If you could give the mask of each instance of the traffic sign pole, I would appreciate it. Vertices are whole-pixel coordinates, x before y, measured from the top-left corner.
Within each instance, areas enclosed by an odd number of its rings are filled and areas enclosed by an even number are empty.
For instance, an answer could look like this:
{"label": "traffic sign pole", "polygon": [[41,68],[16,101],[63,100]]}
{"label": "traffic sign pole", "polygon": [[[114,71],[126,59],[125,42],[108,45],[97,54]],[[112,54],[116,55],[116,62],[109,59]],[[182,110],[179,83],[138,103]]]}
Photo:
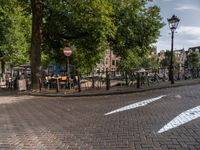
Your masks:
{"label": "traffic sign pole", "polygon": [[71,79],[70,72],[69,59],[69,55],[70,57],[72,53],[72,49],[69,47],[65,47],[63,50],[64,55],[67,57],[66,71],[68,78],[68,84],[70,87],[70,81],[69,80]]}
{"label": "traffic sign pole", "polygon": [[66,67],[67,71],[68,79],[70,79],[71,78],[70,73],[69,60],[69,56],[67,56],[67,69]]}

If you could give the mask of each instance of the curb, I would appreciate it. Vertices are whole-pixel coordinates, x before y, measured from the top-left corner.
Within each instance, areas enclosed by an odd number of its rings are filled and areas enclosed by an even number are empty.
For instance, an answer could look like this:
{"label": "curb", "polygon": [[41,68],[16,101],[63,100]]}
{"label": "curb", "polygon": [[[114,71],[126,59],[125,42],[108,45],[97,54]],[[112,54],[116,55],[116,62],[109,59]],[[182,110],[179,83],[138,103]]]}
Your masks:
{"label": "curb", "polygon": [[138,93],[149,91],[156,90],[171,88],[174,88],[184,86],[188,86],[193,85],[200,84],[200,80],[197,80],[195,83],[194,81],[190,83],[179,84],[175,84],[171,85],[172,84],[167,85],[159,86],[161,87],[157,86],[159,87],[154,87],[143,89],[137,89],[125,91],[116,91],[97,93],[89,93],[83,94],[85,93],[71,94],[66,95],[64,94],[60,94],[52,93],[54,94],[48,93],[36,93],[32,92],[24,93],[20,93],[18,94],[27,95],[35,96],[50,97],[81,97],[98,96],[115,95],[123,94]]}

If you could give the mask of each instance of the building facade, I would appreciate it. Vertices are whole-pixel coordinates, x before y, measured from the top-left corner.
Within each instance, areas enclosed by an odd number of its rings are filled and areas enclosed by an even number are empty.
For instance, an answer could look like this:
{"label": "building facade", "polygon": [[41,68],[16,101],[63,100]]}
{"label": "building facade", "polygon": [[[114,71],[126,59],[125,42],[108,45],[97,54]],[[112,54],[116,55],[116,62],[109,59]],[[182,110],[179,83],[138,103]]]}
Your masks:
{"label": "building facade", "polygon": [[96,71],[97,74],[104,74],[106,71],[106,69],[109,69],[107,70],[113,72],[111,73],[116,73],[117,71],[117,67],[119,63],[121,58],[116,56],[113,52],[113,51],[108,49],[107,51],[106,49],[105,56],[102,60],[101,63],[97,64]]}
{"label": "building facade", "polygon": [[191,47],[188,49],[188,53],[195,52],[197,52],[199,55],[200,57],[200,46],[195,46],[197,47]]}
{"label": "building facade", "polygon": [[178,64],[184,65],[185,62],[187,58],[187,54],[185,50],[183,49],[179,49],[181,50],[175,50],[174,53],[176,61]]}

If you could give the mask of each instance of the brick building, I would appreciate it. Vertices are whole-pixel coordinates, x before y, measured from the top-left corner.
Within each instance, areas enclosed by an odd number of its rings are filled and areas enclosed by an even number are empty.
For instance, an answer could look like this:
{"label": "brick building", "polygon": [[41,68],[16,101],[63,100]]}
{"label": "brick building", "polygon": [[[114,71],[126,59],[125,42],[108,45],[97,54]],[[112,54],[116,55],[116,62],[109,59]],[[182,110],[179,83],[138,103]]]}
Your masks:
{"label": "brick building", "polygon": [[187,54],[185,50],[183,49],[179,49],[181,50],[175,50],[174,52],[175,58],[177,63],[180,64],[184,65],[185,62],[187,58]]}
{"label": "brick building", "polygon": [[117,57],[114,53],[113,55],[113,51],[108,49],[107,51],[106,49],[105,56],[102,60],[101,63],[97,64],[96,71],[97,74],[103,73],[104,74],[106,70],[106,68],[109,68],[107,69],[113,73],[113,74],[117,72],[117,67],[119,63],[120,59],[120,57]]}

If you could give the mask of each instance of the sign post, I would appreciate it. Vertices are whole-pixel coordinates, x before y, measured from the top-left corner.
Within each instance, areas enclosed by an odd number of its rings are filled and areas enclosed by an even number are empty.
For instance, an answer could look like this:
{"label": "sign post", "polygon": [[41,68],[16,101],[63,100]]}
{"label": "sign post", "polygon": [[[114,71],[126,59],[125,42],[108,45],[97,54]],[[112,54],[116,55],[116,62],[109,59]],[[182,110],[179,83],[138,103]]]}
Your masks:
{"label": "sign post", "polygon": [[63,50],[64,55],[67,56],[67,64],[66,68],[68,77],[70,80],[71,76],[70,78],[70,73],[69,60],[69,56],[73,55],[72,54],[72,49],[69,47],[65,47]]}

